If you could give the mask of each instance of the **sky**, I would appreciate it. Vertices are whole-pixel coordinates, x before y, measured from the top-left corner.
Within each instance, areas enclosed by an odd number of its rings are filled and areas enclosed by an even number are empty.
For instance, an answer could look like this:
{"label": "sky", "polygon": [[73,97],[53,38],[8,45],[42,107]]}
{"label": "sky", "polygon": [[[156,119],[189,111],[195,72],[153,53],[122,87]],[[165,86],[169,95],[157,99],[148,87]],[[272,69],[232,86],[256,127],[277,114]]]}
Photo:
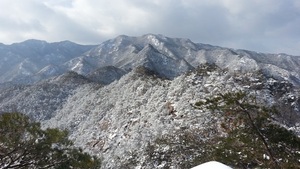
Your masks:
{"label": "sky", "polygon": [[190,39],[194,42],[215,45],[237,49],[244,49],[267,53],[285,53],[300,56],[300,0],[0,0],[0,43],[9,44],[23,41],[29,39],[37,39],[52,42],[67,40],[82,44],[99,44],[118,35],[139,36],[150,33],[157,34],[161,34],[169,37],[186,38]]}

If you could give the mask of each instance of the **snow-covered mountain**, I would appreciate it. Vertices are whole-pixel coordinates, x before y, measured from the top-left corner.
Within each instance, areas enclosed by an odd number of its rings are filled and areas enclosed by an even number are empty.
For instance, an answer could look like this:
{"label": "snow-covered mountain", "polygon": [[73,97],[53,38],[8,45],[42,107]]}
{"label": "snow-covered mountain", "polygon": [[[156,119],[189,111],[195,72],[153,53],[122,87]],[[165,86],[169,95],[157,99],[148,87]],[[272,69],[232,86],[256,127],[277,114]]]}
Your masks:
{"label": "snow-covered mountain", "polygon": [[[0,66],[2,72],[0,87],[0,112],[11,111],[19,111],[27,114],[42,123],[43,127],[57,127],[69,130],[71,139],[86,151],[102,158],[102,168],[186,168],[198,165],[192,161],[201,147],[193,154],[174,154],[177,150],[164,143],[161,138],[171,137],[177,143],[187,134],[197,135],[197,140],[204,141],[222,133],[220,128],[222,117],[209,111],[198,110],[193,106],[197,101],[214,96],[219,93],[234,92],[242,91],[255,96],[257,103],[268,106],[276,106],[280,112],[276,118],[282,125],[300,134],[299,120],[300,114],[300,57],[281,54],[266,54],[243,50],[237,50],[203,44],[195,43],[187,39],[171,38],[160,35],[147,34],[139,37],[120,36],[96,46],[82,46],[67,42],[49,44],[45,42],[30,40],[20,44],[6,45],[0,45],[0,60],[5,61],[4,67]],[[160,156],[159,152],[173,152],[171,157]]]}
{"label": "snow-covered mountain", "polygon": [[97,46],[86,46],[80,45],[67,41],[55,43],[48,43],[43,41],[31,40],[10,45],[1,45],[0,50],[0,82],[5,82],[14,81],[18,83],[30,83],[46,79],[50,77],[60,75],[68,71],[74,71],[83,75],[88,75],[100,68],[108,66],[113,66],[127,72],[139,66],[143,66],[155,72],[160,76],[166,78],[171,79],[180,75],[185,72],[195,69],[200,64],[206,63],[215,64],[223,69],[227,69],[231,72],[252,72],[260,70],[267,76],[291,81],[294,85],[300,85],[300,56],[292,56],[284,54],[266,54],[243,50],[237,50],[202,44],[192,42],[188,39],[171,38],[160,35],[148,34],[140,37],[130,37],[123,35],[107,41]]}
{"label": "snow-covered mountain", "polygon": [[36,40],[28,40],[20,43],[16,43],[9,45],[0,45],[0,83],[6,82],[27,83],[42,80],[49,77],[61,74],[67,71],[61,65],[66,62],[80,55],[96,46],[91,45],[80,45],[69,41],[65,41],[52,43],[48,43],[44,41]]}
{"label": "snow-covered mountain", "polygon": [[[282,79],[289,80],[295,84],[300,85],[300,56],[291,56],[284,54],[266,54],[243,50],[237,50],[213,46],[204,44],[194,43],[188,39],[170,38],[160,35],[148,34],[140,37],[129,37],[123,35],[111,40],[105,42],[81,56],[81,58],[94,67],[113,66],[126,70],[130,70],[138,66],[143,66],[158,73],[160,75],[167,78],[173,78],[183,73],[196,68],[199,64],[208,63],[215,64],[223,69],[227,69],[232,72],[251,72],[260,70],[270,77],[280,78]],[[73,64],[74,66],[79,62]]]}

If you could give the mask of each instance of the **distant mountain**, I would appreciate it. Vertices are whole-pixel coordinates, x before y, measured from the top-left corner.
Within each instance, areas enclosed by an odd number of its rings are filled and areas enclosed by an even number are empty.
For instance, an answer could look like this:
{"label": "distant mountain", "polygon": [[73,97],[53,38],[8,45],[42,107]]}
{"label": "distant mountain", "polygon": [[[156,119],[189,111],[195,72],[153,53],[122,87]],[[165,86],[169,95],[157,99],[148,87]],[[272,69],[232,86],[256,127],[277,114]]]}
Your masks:
{"label": "distant mountain", "polygon": [[171,38],[160,35],[148,34],[140,37],[119,36],[114,39],[106,41],[97,46],[88,46],[80,45],[67,41],[52,43],[48,43],[44,41],[32,40],[28,40],[24,42],[10,45],[2,45],[0,48],[0,72],[3,72],[0,76],[0,83],[3,82],[13,81],[17,83],[31,83],[62,74],[68,71],[74,71],[83,75],[88,75],[100,68],[108,66],[113,66],[116,68],[122,69],[127,72],[139,66],[143,66],[155,72],[162,77],[171,79],[196,68],[200,64],[206,63],[215,64],[221,68],[227,69],[231,72],[250,72],[261,71],[267,76],[291,81],[294,85],[300,85],[300,56],[292,56],[284,54],[266,54],[243,50],[237,50],[202,44],[192,42],[188,39]]}
{"label": "distant mountain", "polygon": [[87,77],[92,80],[92,81],[97,82],[101,84],[107,85],[116,80],[119,80],[122,76],[126,74],[127,73],[123,70],[112,66],[105,66],[107,67],[102,67],[88,74]]}
{"label": "distant mountain", "polygon": [[29,40],[19,43],[15,43],[11,45],[1,45],[0,48],[0,83],[3,82],[14,81],[18,83],[22,83],[26,79],[26,83],[32,82],[28,79],[33,78],[32,80],[38,81],[52,76],[64,73],[66,71],[61,65],[66,62],[72,59],[81,55],[95,46],[91,45],[81,45],[73,43],[69,41],[58,42],[52,43],[48,43],[44,41],[36,40]]}
{"label": "distant mountain", "polygon": [[229,93],[245,92],[249,100],[266,107],[274,107],[279,111],[270,117],[273,122],[300,136],[300,57],[283,54],[267,54],[244,50],[226,48],[193,42],[188,39],[171,38],[160,35],[149,34],[138,37],[131,37],[123,35],[94,46],[78,45],[68,41],[55,43],[48,43],[43,41],[31,40],[20,43],[9,45],[0,44],[0,113],[15,111],[23,112],[41,123],[44,128],[51,127],[56,127],[69,130],[71,138],[77,146],[83,147],[85,151],[102,158],[102,168],[190,168],[197,165],[197,159],[206,149],[198,144],[206,143],[218,136],[226,137],[227,133],[221,125],[233,119],[225,119],[221,113],[195,107],[195,103],[210,98],[214,98],[220,94]]}
{"label": "distant mountain", "polygon": [[[141,65],[146,67],[167,78],[173,78],[183,73],[196,68],[199,64],[208,63],[215,64],[220,67],[228,70],[232,72],[251,72],[260,71],[264,72],[267,76],[289,80],[293,83],[299,85],[300,83],[300,56],[293,56],[282,54],[266,54],[243,50],[237,50],[208,45],[204,44],[194,43],[188,39],[171,38],[160,35],[149,34],[139,37],[129,37],[123,35],[111,40],[105,42],[85,53],[81,58],[88,63],[85,65],[90,65],[94,67],[113,66],[126,70],[130,70]],[[80,61],[73,63],[73,67],[77,66]]]}

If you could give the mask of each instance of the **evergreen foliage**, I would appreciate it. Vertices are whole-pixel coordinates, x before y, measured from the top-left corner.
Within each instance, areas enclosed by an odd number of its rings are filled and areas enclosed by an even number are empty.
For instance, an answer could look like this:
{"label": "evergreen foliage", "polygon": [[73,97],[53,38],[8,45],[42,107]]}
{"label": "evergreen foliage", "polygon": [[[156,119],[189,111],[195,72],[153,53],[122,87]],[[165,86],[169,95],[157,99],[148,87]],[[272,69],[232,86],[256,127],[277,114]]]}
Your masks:
{"label": "evergreen foliage", "polygon": [[272,168],[297,168],[300,164],[300,138],[290,131],[276,123],[273,117],[278,113],[274,107],[268,108],[256,103],[255,97],[249,96],[243,92],[239,92],[237,93],[232,93],[220,94],[213,98],[206,99],[205,101],[197,102],[196,105],[199,108],[205,108],[222,114],[224,118],[221,127],[227,135],[227,137],[221,137],[211,140],[214,144],[214,146],[209,146],[205,157],[223,162],[227,164],[241,168],[251,168],[255,167]]}
{"label": "evergreen foliage", "polygon": [[42,130],[40,124],[31,120],[30,118],[23,114],[19,113],[4,113],[0,115],[0,168],[5,169],[11,168],[26,169],[44,168],[57,169],[85,169],[100,168],[100,161],[95,157],[93,157],[72,146],[73,144],[68,138],[68,132],[57,129],[50,129]]}
{"label": "evergreen foliage", "polygon": [[201,64],[197,67],[196,71],[197,75],[203,76],[207,76],[209,75],[208,72],[213,72],[221,69],[215,64],[205,63],[206,64]]}

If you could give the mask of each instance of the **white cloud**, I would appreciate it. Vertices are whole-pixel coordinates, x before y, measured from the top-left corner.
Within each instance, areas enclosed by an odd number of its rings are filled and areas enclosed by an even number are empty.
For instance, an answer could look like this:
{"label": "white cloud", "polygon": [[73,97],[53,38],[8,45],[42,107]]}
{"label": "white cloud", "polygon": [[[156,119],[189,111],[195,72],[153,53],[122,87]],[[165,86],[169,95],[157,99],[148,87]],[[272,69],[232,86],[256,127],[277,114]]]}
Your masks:
{"label": "white cloud", "polygon": [[0,12],[0,38],[2,43],[10,43],[24,40],[29,38],[42,39],[50,41],[58,41],[66,39],[80,43],[98,43],[121,34],[136,36],[148,33],[158,33],[173,37],[178,37],[189,38],[194,41],[236,48],[242,48],[267,52],[284,52],[300,55],[300,50],[298,46],[300,37],[299,29],[300,21],[300,3],[296,0],[250,0],[200,0],[96,0],[13,0],[1,0],[0,5],[2,8]]}

